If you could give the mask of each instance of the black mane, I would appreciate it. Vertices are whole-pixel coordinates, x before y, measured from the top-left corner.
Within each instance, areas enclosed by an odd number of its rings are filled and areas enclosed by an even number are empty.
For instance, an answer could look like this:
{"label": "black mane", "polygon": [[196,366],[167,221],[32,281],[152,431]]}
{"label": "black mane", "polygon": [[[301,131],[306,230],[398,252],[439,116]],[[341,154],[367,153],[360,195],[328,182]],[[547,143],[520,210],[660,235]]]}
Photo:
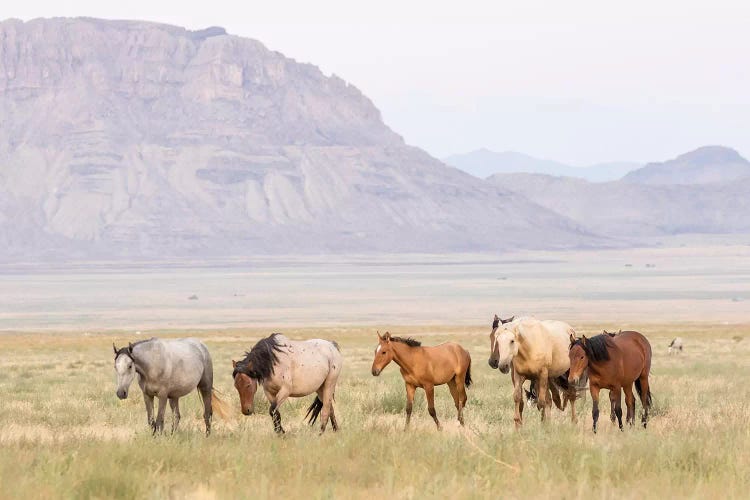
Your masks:
{"label": "black mane", "polygon": [[610,357],[607,349],[614,347],[611,336],[608,334],[600,334],[590,338],[587,338],[585,344],[582,338],[577,339],[571,344],[571,348],[576,345],[578,345],[582,347],[590,361],[608,361]]}
{"label": "black mane", "polygon": [[391,341],[399,342],[407,345],[411,347],[416,347],[421,346],[421,342],[414,339],[410,337],[403,338],[401,337],[391,337]]}
{"label": "black mane", "polygon": [[261,380],[269,378],[274,372],[274,365],[278,362],[277,352],[281,352],[282,344],[277,340],[277,336],[281,333],[273,333],[269,337],[259,340],[249,352],[246,352],[245,358],[237,363],[232,375],[233,379],[239,373],[243,373],[256,380]]}

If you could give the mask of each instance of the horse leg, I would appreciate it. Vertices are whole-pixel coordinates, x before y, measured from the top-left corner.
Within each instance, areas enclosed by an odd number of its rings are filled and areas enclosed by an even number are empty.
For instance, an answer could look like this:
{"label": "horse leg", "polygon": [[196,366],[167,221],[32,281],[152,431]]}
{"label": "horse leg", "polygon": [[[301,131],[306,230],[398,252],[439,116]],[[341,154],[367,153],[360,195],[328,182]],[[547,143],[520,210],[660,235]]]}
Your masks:
{"label": "horse leg", "polygon": [[549,386],[548,373],[546,369],[543,369],[538,380],[539,387],[537,403],[537,408],[542,411],[541,420],[543,423],[546,419],[548,407],[551,409],[551,402],[548,394],[549,390]]}
{"label": "horse leg", "polygon": [[153,412],[154,408],[154,399],[153,395],[148,396],[144,390],[143,394],[147,415],[148,424],[153,430],[154,422]]}
{"label": "horse leg", "polygon": [[173,433],[177,430],[180,420],[179,398],[169,398],[169,401],[173,416],[172,427],[171,433]]}
{"label": "horse leg", "polygon": [[[270,403],[269,414],[271,416],[274,426],[274,431],[278,434],[284,434],[285,432],[282,426],[280,413],[278,409],[281,404],[288,398],[289,392],[284,386],[273,396],[268,398]],[[267,396],[271,396],[268,393]]]}
{"label": "horse leg", "polygon": [[467,399],[466,387],[465,382],[465,374],[463,375],[458,375],[455,380],[458,399],[459,411],[458,420],[463,427],[464,423],[463,411],[466,405]]}
{"label": "horse leg", "polygon": [[648,378],[648,372],[644,371],[639,378],[641,391],[640,390],[640,395],[641,403],[643,407],[642,422],[643,427],[646,428],[647,426],[649,410],[651,404],[650,399],[650,390]]}
{"label": "horse leg", "polygon": [[622,420],[621,395],[622,391],[621,387],[616,387],[610,391],[610,398],[614,407],[614,411],[617,418],[619,428],[622,432],[623,428]]}
{"label": "horse leg", "polygon": [[335,415],[335,411],[334,410],[333,405],[331,405],[330,413],[330,417],[332,428],[335,433],[339,429]]}
{"label": "horse leg", "polygon": [[515,412],[514,419],[515,425],[518,430],[522,424],[522,416],[524,405],[523,383],[525,382],[525,377],[515,373],[514,387],[514,391],[513,396],[515,404]]}
{"label": "horse leg", "polygon": [[321,435],[324,432],[331,414],[332,408],[332,391],[326,387],[328,384],[327,382],[323,387],[318,393],[318,396],[323,404],[320,417],[321,418],[320,431]]}
{"label": "horse leg", "polygon": [[633,394],[633,388],[632,384],[628,384],[623,388],[625,395],[625,399],[627,411],[626,417],[626,421],[630,426],[634,425],[635,409],[635,398]]}
{"label": "horse leg", "polygon": [[203,403],[204,409],[203,415],[205,426],[207,436],[210,435],[211,429],[212,413],[212,391],[211,386],[199,386],[198,389],[201,395]]}
{"label": "horse leg", "polygon": [[436,425],[438,430],[441,430],[441,425],[437,417],[435,408],[434,403],[434,386],[430,385],[425,385],[424,388],[428,405],[428,412],[433,419]]}
{"label": "horse leg", "polygon": [[554,383],[554,381],[550,379],[548,382],[549,392],[551,395],[552,401],[558,409],[564,411],[565,407],[563,406],[561,401],[560,392],[557,387]]}
{"label": "horse leg", "polygon": [[463,420],[461,410],[460,396],[459,396],[457,387],[455,379],[451,379],[447,384],[454,401],[457,411],[457,417],[460,424],[463,425]]}
{"label": "horse leg", "polygon": [[163,431],[164,417],[165,410],[167,402],[167,396],[159,396],[158,412],[153,427],[153,434],[160,433]]}
{"label": "horse leg", "polygon": [[597,424],[599,415],[599,396],[600,388],[597,386],[590,383],[590,392],[592,399],[592,410],[593,428],[593,432],[596,433]]}
{"label": "horse leg", "polygon": [[406,382],[406,395],[407,399],[406,406],[406,418],[405,427],[404,431],[408,429],[412,412],[414,396],[415,395],[416,387]]}
{"label": "horse leg", "polygon": [[[564,393],[565,401],[570,402],[571,412],[571,423],[576,424],[577,423],[576,408],[576,401],[577,393],[575,387],[570,386]],[[562,408],[565,409],[565,403]]]}
{"label": "horse leg", "polygon": [[615,424],[616,416],[616,406],[615,393],[612,389],[609,393],[609,397],[611,406],[610,419],[613,425]]}

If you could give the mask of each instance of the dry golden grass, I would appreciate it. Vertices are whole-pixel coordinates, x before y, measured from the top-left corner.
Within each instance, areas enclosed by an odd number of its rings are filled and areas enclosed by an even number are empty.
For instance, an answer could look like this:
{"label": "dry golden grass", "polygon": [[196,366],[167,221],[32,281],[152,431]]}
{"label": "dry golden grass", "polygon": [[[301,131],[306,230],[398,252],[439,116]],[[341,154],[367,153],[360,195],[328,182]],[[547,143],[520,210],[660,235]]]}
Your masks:
{"label": "dry golden grass", "polygon": [[[419,392],[411,431],[403,433],[404,388],[396,365],[387,367],[380,379],[369,374],[375,343],[374,328],[286,329],[289,337],[326,337],[339,341],[346,360],[335,403],[342,431],[319,436],[302,422],[310,398],[298,399],[280,408],[288,435],[275,437],[265,401],[259,394],[254,417],[242,417],[230,377],[232,357],[236,358],[266,331],[248,330],[149,332],[143,336],[196,336],[205,340],[214,358],[216,384],[237,413],[227,421],[216,421],[212,437],[203,437],[198,397],[182,399],[183,419],[179,433],[153,438],[148,430],[140,391],[134,389],[130,399],[122,402],[115,397],[111,343],[135,339],[127,333],[0,334],[0,489],[3,497],[30,498],[71,497],[245,498],[286,497],[342,498],[507,497],[602,498],[747,497],[750,478],[750,325],[693,324],[626,325],[646,333],[654,348],[652,387],[656,406],[648,429],[628,428],[622,433],[608,423],[605,403],[600,434],[591,434],[590,397],[578,425],[569,424],[568,415],[556,411],[548,425],[541,425],[536,410],[527,409],[525,426],[519,433],[513,429],[510,379],[487,367],[488,344],[486,327],[390,327],[391,332],[412,335],[430,345],[451,338],[465,345],[472,353],[474,385],[470,391],[465,430],[458,426],[447,387],[436,390],[437,410],[446,430],[438,433],[426,412],[423,393]],[[684,354],[668,357],[666,344],[676,334],[687,340]],[[591,333],[623,325],[575,325],[580,332]]]}

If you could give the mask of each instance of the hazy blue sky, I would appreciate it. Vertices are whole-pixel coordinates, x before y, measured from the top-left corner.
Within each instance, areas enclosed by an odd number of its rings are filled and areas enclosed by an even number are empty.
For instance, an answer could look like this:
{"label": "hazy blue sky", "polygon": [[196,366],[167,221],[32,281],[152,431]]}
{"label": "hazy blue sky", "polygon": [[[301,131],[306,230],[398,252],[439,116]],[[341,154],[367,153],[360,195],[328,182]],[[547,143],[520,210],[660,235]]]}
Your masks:
{"label": "hazy blue sky", "polygon": [[365,5],[350,0],[209,2],[74,0],[26,0],[5,3],[0,15],[27,20],[36,17],[68,16],[143,19],[199,28],[218,24],[234,34],[260,39],[268,46],[300,61],[311,62],[359,87],[381,110],[387,123],[409,142],[439,156],[485,147],[499,151],[512,150],[577,164],[609,160],[662,160],[703,144],[731,145],[750,157],[750,2],[673,0],[616,2],[536,1],[454,2],[386,0]]}

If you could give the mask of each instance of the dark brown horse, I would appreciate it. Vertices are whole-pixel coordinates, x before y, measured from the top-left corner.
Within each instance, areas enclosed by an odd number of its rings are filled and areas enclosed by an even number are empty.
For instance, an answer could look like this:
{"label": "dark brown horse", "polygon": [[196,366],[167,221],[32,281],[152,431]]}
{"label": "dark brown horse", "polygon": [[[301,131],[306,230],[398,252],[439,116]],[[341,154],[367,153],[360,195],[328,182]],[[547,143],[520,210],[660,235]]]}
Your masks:
{"label": "dark brown horse", "polygon": [[463,409],[467,401],[466,388],[471,385],[471,358],[468,352],[457,343],[449,342],[430,347],[422,347],[419,342],[410,338],[393,337],[388,331],[382,336],[378,333],[379,344],[376,349],[371,373],[377,377],[386,365],[393,361],[398,364],[406,386],[407,399],[405,429],[409,426],[414,396],[417,387],[423,388],[427,397],[428,411],[438,428],[441,428],[434,406],[434,387],[443,384],[448,385],[457,409],[459,423],[464,426]]}
{"label": "dark brown horse", "polygon": [[593,420],[593,431],[596,432],[599,411],[598,407],[599,393],[601,389],[608,389],[620,429],[623,430],[621,402],[621,391],[625,392],[627,411],[626,421],[633,426],[635,419],[635,398],[632,392],[634,384],[643,405],[642,423],[645,429],[648,419],[648,413],[652,401],[648,378],[650,370],[652,353],[650,343],[642,334],[634,331],[623,331],[614,336],[606,333],[589,338],[583,336],[578,340],[571,334],[569,355],[570,361],[569,382],[576,382],[588,368],[589,386],[593,402],[592,416]]}

